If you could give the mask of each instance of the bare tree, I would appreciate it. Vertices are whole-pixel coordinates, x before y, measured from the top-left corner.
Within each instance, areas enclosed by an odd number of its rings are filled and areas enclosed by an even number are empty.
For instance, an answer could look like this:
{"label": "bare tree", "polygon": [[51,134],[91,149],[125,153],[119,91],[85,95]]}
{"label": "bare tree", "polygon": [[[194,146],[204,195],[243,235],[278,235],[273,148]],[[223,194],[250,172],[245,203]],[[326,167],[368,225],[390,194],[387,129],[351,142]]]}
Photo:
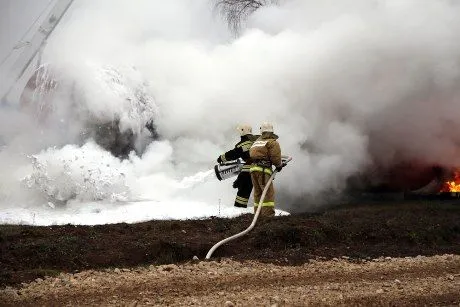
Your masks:
{"label": "bare tree", "polygon": [[241,28],[241,23],[251,14],[261,7],[266,5],[273,4],[279,1],[276,0],[217,0],[215,6],[219,13],[223,15],[227,22],[230,28],[237,34]]}

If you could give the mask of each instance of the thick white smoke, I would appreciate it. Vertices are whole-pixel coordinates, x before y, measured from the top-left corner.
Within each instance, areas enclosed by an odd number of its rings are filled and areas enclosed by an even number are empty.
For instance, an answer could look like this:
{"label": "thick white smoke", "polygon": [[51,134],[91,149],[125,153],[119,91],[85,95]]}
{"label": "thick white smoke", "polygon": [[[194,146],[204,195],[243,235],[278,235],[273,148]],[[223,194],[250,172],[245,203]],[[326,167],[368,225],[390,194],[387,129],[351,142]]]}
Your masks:
{"label": "thick white smoke", "polygon": [[145,154],[129,167],[142,171],[135,186],[153,197],[159,192],[165,197],[181,196],[185,199],[215,202],[222,197],[229,206],[234,200],[229,182],[218,183],[190,192],[172,187],[183,177],[210,168],[219,154],[228,149],[239,139],[233,128],[240,122],[249,122],[256,131],[262,121],[273,121],[284,154],[292,155],[294,160],[278,177],[275,188],[283,194],[292,196],[279,199],[281,208],[309,205],[289,203],[291,199],[344,188],[347,179],[373,165],[385,167],[406,161],[453,166],[460,165],[458,129],[460,64],[460,3],[446,0],[407,1],[393,0],[346,0],[342,1],[286,0],[275,6],[263,7],[251,16],[238,37],[234,38],[208,0],[139,0],[134,3],[122,0],[76,1],[70,14],[56,32],[45,51],[44,58],[68,76],[79,81],[88,109],[109,114],[120,114],[119,103],[108,100],[94,88],[86,68],[88,63],[118,67],[132,67],[148,81],[147,87],[158,108],[156,125],[162,141],[149,147]]}

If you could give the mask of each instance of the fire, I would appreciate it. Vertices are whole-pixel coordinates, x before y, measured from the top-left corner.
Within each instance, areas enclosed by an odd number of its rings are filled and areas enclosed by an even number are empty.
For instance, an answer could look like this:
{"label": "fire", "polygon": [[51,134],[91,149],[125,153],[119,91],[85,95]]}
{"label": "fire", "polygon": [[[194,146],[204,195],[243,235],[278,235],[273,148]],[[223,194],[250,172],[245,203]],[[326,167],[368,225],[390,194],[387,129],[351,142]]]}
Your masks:
{"label": "fire", "polygon": [[456,169],[454,172],[451,180],[445,182],[440,192],[460,192],[460,169]]}

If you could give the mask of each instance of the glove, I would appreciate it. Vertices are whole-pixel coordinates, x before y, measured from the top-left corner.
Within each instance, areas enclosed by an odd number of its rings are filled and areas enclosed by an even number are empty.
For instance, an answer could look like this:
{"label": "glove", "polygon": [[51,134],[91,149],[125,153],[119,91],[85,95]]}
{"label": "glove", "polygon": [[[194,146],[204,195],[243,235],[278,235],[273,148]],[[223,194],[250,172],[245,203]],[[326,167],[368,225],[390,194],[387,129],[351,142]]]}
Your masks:
{"label": "glove", "polygon": [[220,164],[222,164],[222,159],[220,155],[217,159],[217,162]]}
{"label": "glove", "polygon": [[280,165],[282,166],[277,166],[276,169],[277,172],[281,172],[282,169],[284,165]]}
{"label": "glove", "polygon": [[233,183],[233,185],[232,185],[234,189],[237,189],[239,184],[238,183],[238,177]]}

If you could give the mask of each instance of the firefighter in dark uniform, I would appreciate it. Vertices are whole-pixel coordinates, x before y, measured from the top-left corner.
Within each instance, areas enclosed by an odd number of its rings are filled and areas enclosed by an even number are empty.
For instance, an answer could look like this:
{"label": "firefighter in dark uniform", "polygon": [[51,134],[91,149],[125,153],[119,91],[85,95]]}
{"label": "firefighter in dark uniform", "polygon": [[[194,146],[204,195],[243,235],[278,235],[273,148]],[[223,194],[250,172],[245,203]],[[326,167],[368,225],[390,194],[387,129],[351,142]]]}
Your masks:
{"label": "firefighter in dark uniform", "polygon": [[237,178],[233,184],[233,188],[238,189],[234,205],[235,207],[246,208],[253,188],[250,171],[252,162],[249,156],[249,151],[254,141],[259,137],[252,134],[252,129],[250,125],[243,124],[236,127],[242,139],[235,145],[234,149],[228,151],[218,157],[217,162],[222,163],[234,160],[241,158],[245,163]]}

